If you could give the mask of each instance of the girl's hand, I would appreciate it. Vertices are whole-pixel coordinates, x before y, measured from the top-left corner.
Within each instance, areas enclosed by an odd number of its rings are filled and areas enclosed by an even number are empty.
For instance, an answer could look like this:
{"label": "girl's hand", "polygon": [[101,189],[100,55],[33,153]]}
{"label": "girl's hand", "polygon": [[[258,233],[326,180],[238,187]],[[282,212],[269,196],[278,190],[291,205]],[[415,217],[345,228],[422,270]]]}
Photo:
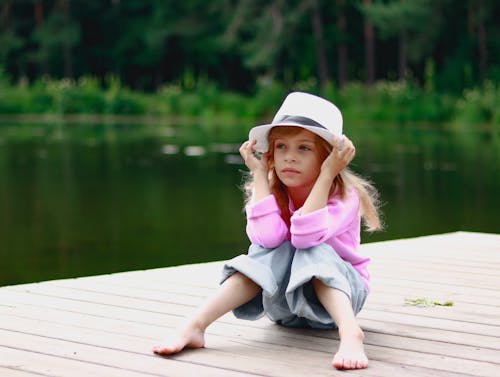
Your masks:
{"label": "girl's hand", "polygon": [[244,160],[245,164],[251,172],[261,171],[267,174],[268,168],[268,161],[267,157],[268,157],[267,153],[262,154],[255,151],[254,146],[255,148],[256,140],[252,141],[247,141],[243,143],[239,150],[240,154]]}
{"label": "girl's hand", "polygon": [[355,148],[351,140],[344,135],[342,135],[342,138],[334,137],[333,147],[331,152],[327,158],[324,161],[321,168],[321,174],[326,174],[329,178],[334,179],[336,175],[340,174],[340,171],[347,167],[353,159],[355,155]]}
{"label": "girl's hand", "polygon": [[255,147],[256,141],[247,141],[240,147],[239,151],[246,165],[251,172],[253,179],[253,186],[251,202],[256,202],[271,194],[269,185],[268,174],[269,169],[268,164],[268,153],[260,154],[256,154]]}

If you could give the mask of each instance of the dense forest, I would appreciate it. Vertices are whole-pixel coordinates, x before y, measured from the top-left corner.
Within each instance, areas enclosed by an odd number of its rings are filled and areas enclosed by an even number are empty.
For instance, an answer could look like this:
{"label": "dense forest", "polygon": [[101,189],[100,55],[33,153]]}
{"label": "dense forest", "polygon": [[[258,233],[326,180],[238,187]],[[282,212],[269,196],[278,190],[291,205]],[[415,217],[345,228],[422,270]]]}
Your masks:
{"label": "dense forest", "polygon": [[6,77],[13,82],[27,79],[30,83],[40,77],[63,78],[96,77],[102,80],[111,75],[133,89],[153,91],[170,82],[204,80],[213,81],[222,89],[250,93],[260,81],[273,80],[287,84],[314,80],[320,88],[332,82],[339,87],[352,80],[370,84],[378,80],[411,80],[421,85],[431,85],[438,91],[458,92],[488,80],[500,82],[500,2],[493,0],[269,0],[38,0],[0,0],[0,64]]}

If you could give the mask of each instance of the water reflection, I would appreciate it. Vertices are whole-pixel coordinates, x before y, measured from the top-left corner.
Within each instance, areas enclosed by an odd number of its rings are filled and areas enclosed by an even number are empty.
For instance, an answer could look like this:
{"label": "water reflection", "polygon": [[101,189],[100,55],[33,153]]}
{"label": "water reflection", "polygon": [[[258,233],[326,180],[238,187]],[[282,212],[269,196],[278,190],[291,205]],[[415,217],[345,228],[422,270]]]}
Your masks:
{"label": "water reflection", "polygon": [[206,153],[206,148],[202,146],[187,146],[184,151],[185,155],[188,156],[204,156]]}
{"label": "water reflection", "polygon": [[[239,140],[209,140],[204,145],[194,132],[183,132],[182,128],[128,125],[18,125],[0,125],[0,271],[0,284],[8,284],[225,259],[245,250],[248,242],[245,235],[240,186],[244,167],[238,154]],[[496,209],[499,180],[500,142],[496,136],[482,133],[465,133],[386,127],[354,131],[349,135],[356,143],[358,154],[352,167],[373,180],[381,191],[387,230],[371,236],[363,235],[364,242],[460,230],[500,232]]]}
{"label": "water reflection", "polygon": [[162,147],[162,153],[165,154],[169,155],[178,154],[180,149],[178,145],[168,144],[167,144]]}

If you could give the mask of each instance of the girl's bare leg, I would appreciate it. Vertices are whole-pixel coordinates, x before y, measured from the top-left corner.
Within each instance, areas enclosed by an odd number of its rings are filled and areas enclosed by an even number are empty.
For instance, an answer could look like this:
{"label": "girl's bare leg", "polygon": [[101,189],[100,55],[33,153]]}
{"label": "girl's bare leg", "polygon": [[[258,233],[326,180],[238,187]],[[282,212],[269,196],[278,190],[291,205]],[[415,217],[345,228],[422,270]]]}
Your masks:
{"label": "girl's bare leg", "polygon": [[332,365],[338,369],[363,369],[368,367],[368,360],[364,350],[363,342],[364,336],[363,332],[357,323],[351,304],[349,297],[344,292],[327,286],[319,280],[314,278],[312,282],[319,300],[337,324],[339,329],[340,343],[339,348],[332,361]]}
{"label": "girl's bare leg", "polygon": [[152,349],[154,353],[165,355],[175,354],[186,348],[202,348],[205,344],[204,335],[206,328],[218,318],[232,310],[249,301],[257,295],[261,289],[257,284],[238,271],[224,282],[215,296],[210,299],[200,308],[175,337],[166,340]]}

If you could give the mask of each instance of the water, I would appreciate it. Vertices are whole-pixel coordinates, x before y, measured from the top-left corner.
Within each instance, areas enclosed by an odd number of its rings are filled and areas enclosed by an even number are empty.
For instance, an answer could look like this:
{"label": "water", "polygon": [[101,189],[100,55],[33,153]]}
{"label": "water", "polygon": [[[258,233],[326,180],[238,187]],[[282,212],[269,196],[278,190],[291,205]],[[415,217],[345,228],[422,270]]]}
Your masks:
{"label": "water", "polygon": [[[0,285],[168,266],[226,259],[245,251],[248,245],[244,229],[245,224],[240,187],[244,168],[237,154],[239,139],[209,140],[192,126],[101,124],[12,124],[4,122],[0,127]],[[371,235],[362,234],[365,242],[416,236],[461,230],[500,233],[497,194],[500,188],[500,139],[486,132],[446,132],[427,128],[403,129],[387,126],[355,130],[350,134],[358,150],[353,169],[374,180],[382,195],[385,231]]]}

